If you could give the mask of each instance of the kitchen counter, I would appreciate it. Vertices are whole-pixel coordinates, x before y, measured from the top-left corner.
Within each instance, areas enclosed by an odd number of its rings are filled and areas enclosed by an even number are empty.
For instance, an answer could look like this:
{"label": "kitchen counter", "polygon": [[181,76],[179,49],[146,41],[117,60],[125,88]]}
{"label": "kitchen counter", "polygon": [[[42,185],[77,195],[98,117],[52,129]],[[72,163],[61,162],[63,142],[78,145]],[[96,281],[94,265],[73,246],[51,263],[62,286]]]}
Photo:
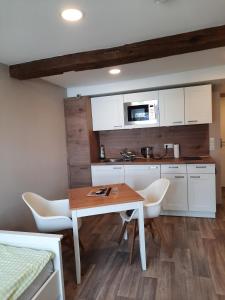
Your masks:
{"label": "kitchen counter", "polygon": [[203,156],[198,159],[182,158],[176,159],[171,157],[171,158],[154,159],[138,158],[132,161],[118,161],[114,162],[100,161],[92,162],[91,165],[133,165],[155,164],[153,165],[158,164],[158,165],[165,164],[213,164],[216,162],[209,156]]}

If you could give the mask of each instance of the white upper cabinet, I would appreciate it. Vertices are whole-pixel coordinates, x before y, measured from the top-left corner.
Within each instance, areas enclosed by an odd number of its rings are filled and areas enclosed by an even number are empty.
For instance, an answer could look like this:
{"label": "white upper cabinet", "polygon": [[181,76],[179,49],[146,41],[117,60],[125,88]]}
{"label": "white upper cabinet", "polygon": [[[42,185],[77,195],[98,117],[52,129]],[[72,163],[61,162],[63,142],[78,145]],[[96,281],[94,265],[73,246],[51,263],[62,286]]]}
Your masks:
{"label": "white upper cabinet", "polygon": [[115,95],[111,96],[99,97],[93,98],[91,99],[92,113],[93,129],[94,131],[109,130],[115,130],[124,128],[123,107],[123,95]]}
{"label": "white upper cabinet", "polygon": [[178,89],[173,89],[163,90],[159,91],[159,97],[160,117],[160,126],[171,126],[184,125],[184,89],[182,88],[176,88]]}
{"label": "white upper cabinet", "polygon": [[158,91],[149,91],[145,92],[141,92],[128,94],[124,94],[124,103],[131,102],[140,102],[152,100],[158,100]]}
{"label": "white upper cabinet", "polygon": [[185,124],[189,125],[193,124],[197,124],[212,123],[212,89],[211,85],[204,85],[200,86],[188,87],[184,89],[185,93]]}

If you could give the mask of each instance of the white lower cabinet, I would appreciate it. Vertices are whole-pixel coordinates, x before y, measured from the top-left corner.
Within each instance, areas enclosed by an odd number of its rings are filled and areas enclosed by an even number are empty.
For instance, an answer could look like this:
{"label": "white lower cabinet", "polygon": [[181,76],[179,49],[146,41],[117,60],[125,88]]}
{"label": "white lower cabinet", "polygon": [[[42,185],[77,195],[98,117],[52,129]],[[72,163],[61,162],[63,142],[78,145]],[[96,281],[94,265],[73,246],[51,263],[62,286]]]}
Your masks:
{"label": "white lower cabinet", "polygon": [[97,185],[116,184],[120,183],[124,183],[124,166],[122,165],[111,165],[109,166],[91,166],[92,181],[92,185],[94,186]]}
{"label": "white lower cabinet", "polygon": [[215,217],[216,207],[216,195],[215,172],[215,164],[172,164],[170,165],[105,165],[101,166],[95,165],[91,167],[92,181],[92,185],[102,185],[109,184],[126,183],[135,190],[139,190],[143,189],[156,180],[160,178],[168,178],[170,181],[170,186],[162,205],[162,214],[167,215],[203,217]]}
{"label": "white lower cabinet", "polygon": [[151,184],[151,183],[160,178],[160,165],[126,165],[124,166],[125,176],[125,183],[135,190],[141,190],[145,188]]}
{"label": "white lower cabinet", "polygon": [[215,217],[216,207],[215,173],[215,164],[189,164],[185,165],[161,165],[161,177],[167,177],[170,181],[170,186],[168,191],[163,202],[162,209],[163,207],[162,214],[169,215],[205,217]]}
{"label": "white lower cabinet", "polygon": [[215,212],[216,210],[216,204],[215,193],[216,195],[215,186],[215,175],[213,174],[198,174],[194,173],[196,174],[189,174],[188,177],[188,197],[189,209],[190,211],[207,212]]}
{"label": "white lower cabinet", "polygon": [[163,210],[172,210],[187,211],[188,209],[187,185],[187,175],[185,174],[161,174],[161,178],[166,178],[170,180],[170,185],[166,195],[163,201],[163,205],[162,206]]}
{"label": "white lower cabinet", "polygon": [[139,190],[143,189],[149,185],[154,181],[160,178],[160,165],[112,165],[108,166],[107,165],[103,166],[91,166],[92,180],[92,184],[95,185],[113,184],[120,183],[126,183],[135,190]]}

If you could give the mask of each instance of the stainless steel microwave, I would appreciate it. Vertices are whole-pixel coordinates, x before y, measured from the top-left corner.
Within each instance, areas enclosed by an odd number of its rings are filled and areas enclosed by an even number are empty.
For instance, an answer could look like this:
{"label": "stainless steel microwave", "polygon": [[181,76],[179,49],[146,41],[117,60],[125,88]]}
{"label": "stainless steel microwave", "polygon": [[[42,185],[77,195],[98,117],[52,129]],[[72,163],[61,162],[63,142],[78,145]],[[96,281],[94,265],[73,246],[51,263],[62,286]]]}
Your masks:
{"label": "stainless steel microwave", "polygon": [[157,126],[159,123],[159,109],[158,100],[148,100],[144,101],[140,101],[126,102],[124,104],[124,123],[125,127],[131,127],[128,125],[138,125],[138,127],[141,127],[141,125],[145,125],[143,127]]}

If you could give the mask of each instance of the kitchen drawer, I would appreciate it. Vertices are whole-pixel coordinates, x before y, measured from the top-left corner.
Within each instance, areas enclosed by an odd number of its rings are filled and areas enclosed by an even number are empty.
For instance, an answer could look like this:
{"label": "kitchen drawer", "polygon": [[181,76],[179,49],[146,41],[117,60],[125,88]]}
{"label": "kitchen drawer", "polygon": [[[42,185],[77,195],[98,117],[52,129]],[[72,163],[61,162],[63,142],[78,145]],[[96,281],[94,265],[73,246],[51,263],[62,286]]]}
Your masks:
{"label": "kitchen drawer", "polygon": [[189,174],[196,173],[205,174],[203,173],[210,174],[215,174],[215,164],[188,164],[187,167],[187,171]]}
{"label": "kitchen drawer", "polygon": [[186,168],[186,164],[170,164],[166,165],[161,165],[161,173],[170,174],[176,173],[176,174],[178,173],[182,173],[183,174],[187,172]]}
{"label": "kitchen drawer", "polygon": [[124,165],[125,170],[160,170],[160,165]]}

